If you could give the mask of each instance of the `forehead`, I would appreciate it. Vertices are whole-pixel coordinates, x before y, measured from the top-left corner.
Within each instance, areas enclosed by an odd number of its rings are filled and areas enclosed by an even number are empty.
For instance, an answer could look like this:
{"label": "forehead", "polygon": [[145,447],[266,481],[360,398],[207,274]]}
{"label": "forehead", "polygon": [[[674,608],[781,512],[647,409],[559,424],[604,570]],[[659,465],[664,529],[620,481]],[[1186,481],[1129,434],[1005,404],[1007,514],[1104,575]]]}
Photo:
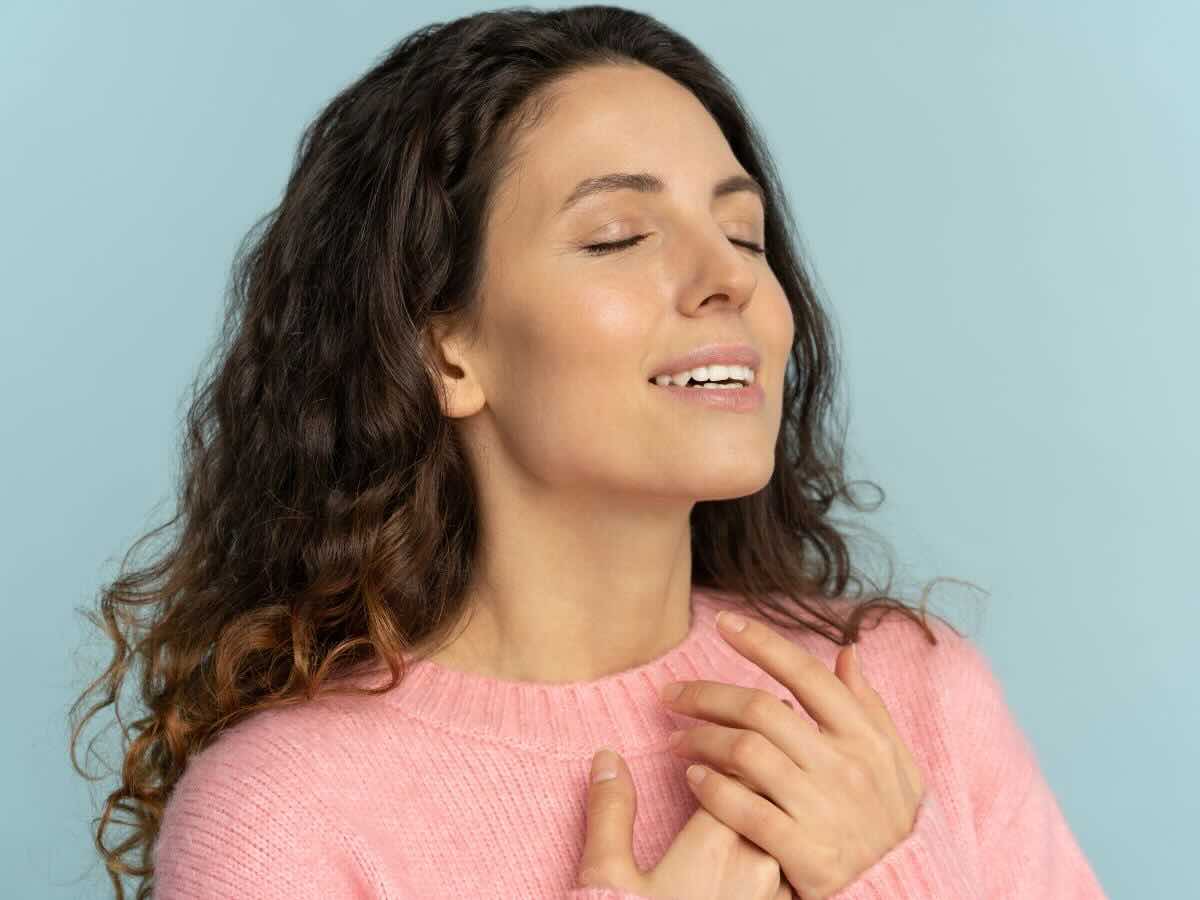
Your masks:
{"label": "forehead", "polygon": [[645,66],[592,66],[562,79],[551,88],[545,113],[518,137],[516,161],[512,174],[500,191],[501,205],[533,227],[549,223],[573,189],[581,180],[614,171],[657,173],[667,184],[667,190],[684,189],[684,181],[707,194],[716,179],[743,171],[715,120],[690,91],[659,71]]}

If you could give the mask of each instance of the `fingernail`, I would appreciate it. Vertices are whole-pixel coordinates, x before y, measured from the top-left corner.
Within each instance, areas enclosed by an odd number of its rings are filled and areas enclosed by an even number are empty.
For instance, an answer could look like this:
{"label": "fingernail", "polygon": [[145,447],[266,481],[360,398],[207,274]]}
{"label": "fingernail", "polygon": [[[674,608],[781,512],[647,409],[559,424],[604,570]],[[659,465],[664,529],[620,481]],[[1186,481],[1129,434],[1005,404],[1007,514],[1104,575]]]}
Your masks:
{"label": "fingernail", "polygon": [[863,674],[859,657],[857,650],[857,642],[851,643],[851,650],[854,666],[859,675]]}
{"label": "fingernail", "polygon": [[741,632],[746,627],[746,620],[738,614],[723,610],[717,614],[716,620],[719,627],[728,632],[733,633]]}
{"label": "fingernail", "polygon": [[602,748],[594,755],[592,767],[592,783],[598,783],[618,777],[617,776],[615,752],[607,748]]}
{"label": "fingernail", "polygon": [[687,767],[686,774],[687,780],[694,785],[698,785],[706,777],[707,771],[703,766],[697,765]]}

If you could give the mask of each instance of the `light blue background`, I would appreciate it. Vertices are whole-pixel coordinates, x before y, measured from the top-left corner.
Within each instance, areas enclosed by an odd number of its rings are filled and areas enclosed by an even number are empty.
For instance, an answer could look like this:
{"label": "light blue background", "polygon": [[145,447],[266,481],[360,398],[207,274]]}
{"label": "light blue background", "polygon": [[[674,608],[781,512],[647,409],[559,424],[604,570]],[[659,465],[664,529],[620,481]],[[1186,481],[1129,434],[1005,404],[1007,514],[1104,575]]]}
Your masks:
{"label": "light blue background", "polygon": [[[1177,897],[1195,889],[1200,743],[1195,678],[1198,465],[1200,150],[1196,3],[945,3],[645,3],[641,7],[688,34],[729,72],[765,131],[782,169],[817,274],[844,341],[853,476],[878,481],[889,499],[869,521],[891,540],[908,584],[946,574],[990,590],[979,618],[970,591],[936,592],[934,608],[959,621],[989,654],[1078,840],[1113,898]],[[336,91],[409,30],[480,8],[453,3],[25,3],[0,10],[0,225],[5,593],[9,614],[1,674],[8,689],[0,858],[8,897],[110,897],[91,839],[92,795],[67,764],[65,710],[108,651],[99,643],[75,659],[84,632],[74,607],[91,604],[132,540],[172,511],[179,427],[189,382],[214,337],[235,242],[279,197],[302,127]]]}

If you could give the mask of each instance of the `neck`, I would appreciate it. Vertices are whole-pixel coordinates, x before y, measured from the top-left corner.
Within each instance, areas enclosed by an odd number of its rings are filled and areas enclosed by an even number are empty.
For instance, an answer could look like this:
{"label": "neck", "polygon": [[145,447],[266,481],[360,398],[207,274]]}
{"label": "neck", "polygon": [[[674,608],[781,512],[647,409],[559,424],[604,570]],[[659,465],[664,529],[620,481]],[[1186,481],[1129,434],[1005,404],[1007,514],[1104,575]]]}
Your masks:
{"label": "neck", "polygon": [[[750,685],[761,680],[764,672],[735,650],[715,629],[715,614],[720,608],[739,607],[739,603],[716,591],[692,589],[689,625],[681,640],[657,656],[626,669],[588,680],[554,681],[512,680],[449,667],[432,658],[409,658],[398,685],[380,697],[396,714],[433,728],[452,739],[477,740],[482,738],[539,753],[586,754],[605,744],[622,748],[624,752],[660,746],[668,732],[679,725],[676,717],[658,700],[658,690],[669,681],[711,678]],[[363,686],[383,686],[391,677],[384,666],[364,679]]]}

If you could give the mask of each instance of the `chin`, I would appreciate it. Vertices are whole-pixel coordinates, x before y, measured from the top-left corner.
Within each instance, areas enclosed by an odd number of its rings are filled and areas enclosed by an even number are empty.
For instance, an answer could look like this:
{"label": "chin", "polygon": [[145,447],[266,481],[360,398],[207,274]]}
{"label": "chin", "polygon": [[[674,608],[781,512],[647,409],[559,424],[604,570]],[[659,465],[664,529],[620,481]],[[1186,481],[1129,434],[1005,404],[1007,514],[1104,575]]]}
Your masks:
{"label": "chin", "polygon": [[755,494],[768,485],[774,468],[772,459],[767,466],[747,468],[744,464],[739,466],[739,471],[710,472],[703,489],[697,496],[697,500],[719,500],[734,499]]}

